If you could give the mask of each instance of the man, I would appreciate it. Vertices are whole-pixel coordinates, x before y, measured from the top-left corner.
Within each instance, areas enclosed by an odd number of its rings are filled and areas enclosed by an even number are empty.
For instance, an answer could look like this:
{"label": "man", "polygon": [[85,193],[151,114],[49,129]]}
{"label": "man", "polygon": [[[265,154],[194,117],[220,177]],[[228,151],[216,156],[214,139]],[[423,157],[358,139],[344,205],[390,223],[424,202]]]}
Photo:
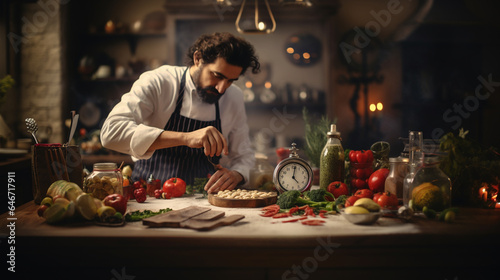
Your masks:
{"label": "man", "polygon": [[[101,140],[104,147],[132,155],[136,159],[132,179],[147,178],[151,174],[162,182],[172,177],[183,178],[187,184],[192,184],[194,179],[213,173],[204,189],[210,193],[233,188],[248,181],[249,171],[254,163],[254,155],[250,143],[242,92],[239,88],[231,84],[251,66],[253,73],[257,73],[260,66],[252,45],[242,39],[227,33],[215,33],[208,35],[202,35],[188,50],[188,67],[164,66],[144,73],[134,84],[129,92],[124,94],[120,102],[113,108],[102,127]],[[210,162],[217,164],[217,170],[214,174],[214,166]]]}

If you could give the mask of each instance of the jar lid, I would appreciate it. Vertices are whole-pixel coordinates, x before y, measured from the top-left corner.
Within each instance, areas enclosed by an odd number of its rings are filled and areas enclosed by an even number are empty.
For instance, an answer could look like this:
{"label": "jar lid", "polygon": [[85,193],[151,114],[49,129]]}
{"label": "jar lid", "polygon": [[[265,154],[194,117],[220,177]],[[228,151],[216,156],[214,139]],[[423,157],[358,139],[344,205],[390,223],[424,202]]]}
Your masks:
{"label": "jar lid", "polygon": [[117,168],[117,164],[115,163],[95,163],[93,166],[94,170],[116,170]]}

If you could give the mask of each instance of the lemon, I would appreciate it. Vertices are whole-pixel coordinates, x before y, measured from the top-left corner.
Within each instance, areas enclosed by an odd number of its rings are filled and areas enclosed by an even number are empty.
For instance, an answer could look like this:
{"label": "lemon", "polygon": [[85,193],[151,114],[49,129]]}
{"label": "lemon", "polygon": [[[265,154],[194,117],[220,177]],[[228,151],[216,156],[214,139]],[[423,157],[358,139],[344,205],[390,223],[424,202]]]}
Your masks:
{"label": "lemon", "polygon": [[106,219],[115,215],[116,214],[116,210],[113,207],[109,206],[103,206],[97,209],[97,214],[99,218],[101,221],[105,221]]}
{"label": "lemon", "polygon": [[60,204],[54,204],[44,211],[43,217],[46,219],[47,223],[53,224],[58,222],[64,219],[66,214],[66,208],[64,205]]}
{"label": "lemon", "polygon": [[46,205],[50,207],[53,203],[53,201],[51,197],[46,197],[41,201],[40,205]]}
{"label": "lemon", "polygon": [[355,202],[353,206],[357,206],[362,207],[371,212],[376,212],[380,211],[381,206],[372,200],[373,199],[367,198],[360,198]]}
{"label": "lemon", "polygon": [[345,208],[345,213],[348,214],[369,214],[369,212],[366,208],[359,206],[352,206]]}
{"label": "lemon", "polygon": [[84,219],[89,220],[93,220],[95,217],[97,212],[97,208],[93,198],[92,196],[86,193],[79,195],[76,201],[76,209],[78,212]]}

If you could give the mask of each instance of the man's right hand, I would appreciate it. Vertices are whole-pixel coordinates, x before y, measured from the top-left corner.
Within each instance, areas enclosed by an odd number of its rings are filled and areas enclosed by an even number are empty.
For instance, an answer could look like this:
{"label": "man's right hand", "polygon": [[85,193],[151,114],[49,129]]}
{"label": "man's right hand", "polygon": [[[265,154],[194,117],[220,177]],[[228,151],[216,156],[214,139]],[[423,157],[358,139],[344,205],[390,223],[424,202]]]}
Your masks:
{"label": "man's right hand", "polygon": [[186,133],[185,136],[186,146],[193,148],[204,148],[204,154],[211,157],[218,156],[222,153],[227,156],[228,152],[228,145],[226,140],[224,136],[213,126],[209,126],[204,128],[190,132]]}

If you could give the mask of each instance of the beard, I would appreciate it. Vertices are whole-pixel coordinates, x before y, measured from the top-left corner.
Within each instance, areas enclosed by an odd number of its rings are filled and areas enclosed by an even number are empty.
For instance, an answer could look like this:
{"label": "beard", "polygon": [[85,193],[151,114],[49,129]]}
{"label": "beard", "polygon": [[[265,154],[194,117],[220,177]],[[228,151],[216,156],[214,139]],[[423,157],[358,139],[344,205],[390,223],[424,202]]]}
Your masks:
{"label": "beard", "polygon": [[192,77],[194,83],[196,87],[196,92],[203,102],[210,104],[215,104],[222,96],[215,87],[211,86],[203,87],[200,86],[201,75],[202,69],[205,67],[202,65],[194,72]]}
{"label": "beard", "polygon": [[198,94],[198,95],[202,100],[202,101],[207,103],[210,104],[215,104],[222,96],[215,87],[211,87],[211,86],[203,88],[197,86],[196,90]]}

